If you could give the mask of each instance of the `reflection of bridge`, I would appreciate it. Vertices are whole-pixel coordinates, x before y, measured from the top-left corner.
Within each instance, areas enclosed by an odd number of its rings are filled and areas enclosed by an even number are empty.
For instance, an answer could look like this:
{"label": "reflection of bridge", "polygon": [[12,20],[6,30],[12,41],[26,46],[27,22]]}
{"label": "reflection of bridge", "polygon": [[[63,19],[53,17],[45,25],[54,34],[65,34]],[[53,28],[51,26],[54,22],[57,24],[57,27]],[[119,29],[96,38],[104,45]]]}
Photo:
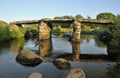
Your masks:
{"label": "reflection of bridge", "polygon": [[73,30],[72,41],[75,42],[80,42],[80,39],[81,27],[80,23],[89,23],[104,24],[112,24],[113,22],[114,21],[107,20],[103,20],[89,19],[80,19],[76,20],[70,19],[50,19],[46,18],[46,19],[37,20],[33,20],[19,21],[10,22],[11,26],[12,25],[22,26],[22,24],[39,24],[38,29],[39,27],[39,39],[41,40],[50,39],[51,37],[52,23],[68,23],[73,24]]}
{"label": "reflection of bridge", "polygon": [[120,55],[115,55],[107,53],[109,54],[83,54],[79,53],[81,52],[80,48],[81,50],[80,45],[80,43],[72,42],[71,43],[72,49],[71,53],[57,53],[52,51],[52,46],[53,48],[52,42],[53,41],[49,39],[47,40],[40,41],[39,48],[39,53],[38,53],[43,59],[43,61],[49,62],[47,61],[51,62],[53,60],[51,59],[59,58],[63,58],[69,61],[74,61],[89,62],[100,62],[105,61],[103,62],[115,61],[120,60],[119,57]]}

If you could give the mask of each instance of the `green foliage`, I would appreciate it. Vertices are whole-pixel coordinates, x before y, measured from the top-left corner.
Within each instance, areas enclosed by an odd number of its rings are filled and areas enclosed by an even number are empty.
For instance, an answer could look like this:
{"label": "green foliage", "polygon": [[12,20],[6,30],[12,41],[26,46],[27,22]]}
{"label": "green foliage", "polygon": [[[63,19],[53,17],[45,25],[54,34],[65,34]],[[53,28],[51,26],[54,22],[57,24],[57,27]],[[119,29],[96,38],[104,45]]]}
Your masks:
{"label": "green foliage", "polygon": [[53,18],[55,19],[63,19],[61,17],[57,16],[55,17]]}
{"label": "green foliage", "polygon": [[117,17],[115,15],[109,12],[103,12],[105,13],[101,13],[97,15],[97,19],[105,19],[109,20],[113,20]]}
{"label": "green foliage", "polygon": [[66,15],[61,17],[63,19],[74,19],[74,17],[72,16]]}
{"label": "green foliage", "polygon": [[91,19],[91,17],[89,16],[87,16],[87,19]]}
{"label": "green foliage", "polygon": [[114,26],[113,25],[111,29],[110,27],[110,29],[112,33],[112,38],[108,46],[110,47],[108,48],[120,48],[120,15],[118,15],[114,21],[115,21],[115,25]]}
{"label": "green foliage", "polygon": [[78,13],[75,17],[76,21],[78,19],[80,19],[84,17],[79,14]]}
{"label": "green foliage", "polygon": [[53,32],[54,35],[59,36],[62,32],[62,27],[59,25],[58,27],[54,27]]}
{"label": "green foliage", "polygon": [[30,38],[33,36],[32,32],[30,30],[26,30],[25,34],[25,38],[29,39]]}
{"label": "green foliage", "polygon": [[98,34],[99,39],[106,43],[110,42],[111,38],[112,38],[112,34],[111,33],[108,29],[103,29],[105,30],[101,30]]}
{"label": "green foliage", "polygon": [[26,38],[37,37],[38,35],[38,24],[31,24],[29,25],[25,25],[24,27],[26,30],[25,36]]}
{"label": "green foliage", "polygon": [[25,42],[24,38],[21,38],[13,40],[11,42],[11,48],[13,52],[19,52],[23,49],[24,43]]}
{"label": "green foliage", "polygon": [[10,36],[9,27],[8,29],[8,24],[6,22],[0,21],[0,41],[5,40],[7,40],[11,38]]}
{"label": "green foliage", "polygon": [[25,33],[25,29],[24,29],[20,27],[18,27],[18,30],[15,29],[10,32],[10,34],[13,40],[14,39],[23,38]]}

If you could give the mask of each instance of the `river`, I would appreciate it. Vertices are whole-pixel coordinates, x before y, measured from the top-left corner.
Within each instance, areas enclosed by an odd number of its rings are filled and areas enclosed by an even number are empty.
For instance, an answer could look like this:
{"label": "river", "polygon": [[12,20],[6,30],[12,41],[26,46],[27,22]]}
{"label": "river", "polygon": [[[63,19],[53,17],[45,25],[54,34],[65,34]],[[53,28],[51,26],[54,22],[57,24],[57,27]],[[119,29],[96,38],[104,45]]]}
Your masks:
{"label": "river", "polygon": [[[93,35],[82,35],[80,44],[68,42],[68,38],[59,38],[53,37],[52,40],[49,40],[44,42],[40,42],[41,45],[47,49],[40,49],[40,47],[39,45],[35,45],[36,41],[36,39],[25,40],[23,39],[14,40],[10,41],[0,42],[0,78],[27,78],[30,73],[38,72],[42,74],[44,78],[65,78],[66,75],[71,68],[79,67],[79,68],[83,70],[87,78],[120,78],[120,64],[118,64],[119,61],[113,60],[112,55],[111,57],[107,51],[107,46],[101,42]],[[36,66],[28,66],[22,65],[18,62],[16,61],[16,57],[19,52],[22,48],[26,48],[31,50],[35,53],[36,53],[42,57],[43,61],[42,63]],[[57,68],[52,62],[52,60],[55,58],[63,58],[69,61],[71,65],[70,69],[65,69],[67,70]]]}

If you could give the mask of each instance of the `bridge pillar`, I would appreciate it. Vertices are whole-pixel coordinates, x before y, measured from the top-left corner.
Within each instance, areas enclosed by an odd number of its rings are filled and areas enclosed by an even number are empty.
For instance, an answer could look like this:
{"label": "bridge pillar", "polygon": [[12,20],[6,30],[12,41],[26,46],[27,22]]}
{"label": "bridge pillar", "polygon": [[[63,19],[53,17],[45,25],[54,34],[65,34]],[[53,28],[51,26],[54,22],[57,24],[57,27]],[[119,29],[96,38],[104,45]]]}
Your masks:
{"label": "bridge pillar", "polygon": [[80,22],[76,21],[74,21],[73,31],[72,40],[74,42],[80,42],[81,31],[81,27]]}
{"label": "bridge pillar", "polygon": [[38,27],[39,33],[39,40],[44,40],[52,38],[51,37],[51,30],[47,23],[43,21],[41,21]]}

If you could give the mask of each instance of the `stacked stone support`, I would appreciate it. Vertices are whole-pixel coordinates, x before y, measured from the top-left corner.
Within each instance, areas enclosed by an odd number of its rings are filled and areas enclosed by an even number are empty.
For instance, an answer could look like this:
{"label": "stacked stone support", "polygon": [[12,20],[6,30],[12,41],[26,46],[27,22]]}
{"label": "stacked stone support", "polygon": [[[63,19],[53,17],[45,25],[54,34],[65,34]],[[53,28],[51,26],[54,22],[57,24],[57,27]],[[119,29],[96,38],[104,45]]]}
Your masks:
{"label": "stacked stone support", "polygon": [[72,42],[80,42],[81,31],[81,27],[80,22],[76,21],[74,21],[73,32],[72,38]]}
{"label": "stacked stone support", "polygon": [[44,40],[52,38],[51,37],[51,30],[47,23],[43,21],[41,21],[38,27],[39,31],[39,40]]}

